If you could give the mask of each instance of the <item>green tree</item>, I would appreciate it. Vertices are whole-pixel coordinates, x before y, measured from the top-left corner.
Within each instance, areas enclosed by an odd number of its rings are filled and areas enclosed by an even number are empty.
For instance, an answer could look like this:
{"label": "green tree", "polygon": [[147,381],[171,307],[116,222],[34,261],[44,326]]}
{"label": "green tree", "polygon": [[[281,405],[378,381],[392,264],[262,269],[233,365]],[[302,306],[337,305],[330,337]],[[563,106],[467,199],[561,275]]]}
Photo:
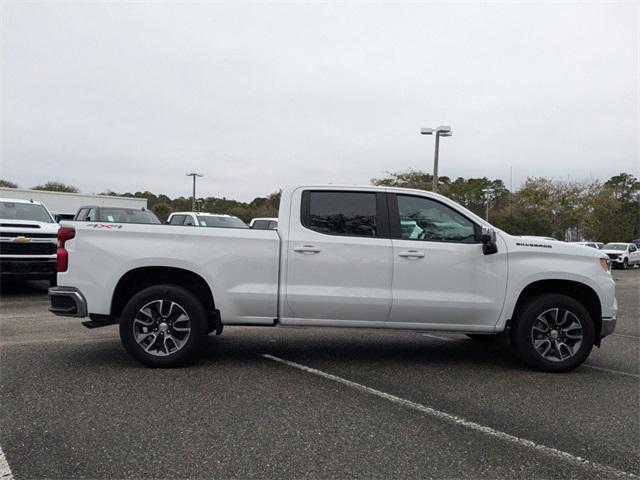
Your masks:
{"label": "green tree", "polygon": [[172,211],[171,207],[165,203],[156,203],[150,210],[161,220],[159,221],[165,222],[168,218]]}
{"label": "green tree", "polygon": [[79,189],[71,185],[64,184],[63,182],[55,181],[48,181],[46,183],[32,187],[33,190],[52,191],[56,192],[60,192],[77,193]]}
{"label": "green tree", "polygon": [[627,173],[622,173],[611,178],[603,184],[601,191],[593,196],[590,214],[587,219],[588,231],[593,238],[604,243],[615,241],[624,242],[640,237],[640,183],[636,177]]}
{"label": "green tree", "polygon": [[1,179],[0,180],[0,187],[9,188],[18,188],[18,185],[15,183],[7,180]]}

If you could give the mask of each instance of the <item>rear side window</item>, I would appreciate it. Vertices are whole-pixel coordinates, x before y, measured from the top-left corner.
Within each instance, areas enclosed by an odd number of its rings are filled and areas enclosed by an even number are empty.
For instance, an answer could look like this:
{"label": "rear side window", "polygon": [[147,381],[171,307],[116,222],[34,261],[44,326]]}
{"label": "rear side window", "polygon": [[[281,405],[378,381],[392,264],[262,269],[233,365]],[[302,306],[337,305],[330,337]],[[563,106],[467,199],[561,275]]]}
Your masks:
{"label": "rear side window", "polygon": [[195,224],[193,218],[190,216],[186,216],[186,217],[184,220],[184,225],[187,226],[194,226]]}
{"label": "rear side window", "polygon": [[267,220],[256,220],[252,228],[255,229],[269,229],[269,221]]}
{"label": "rear side window", "polygon": [[347,236],[355,236],[374,237],[379,236],[379,224],[377,212],[377,204],[376,193],[372,192],[309,191],[303,193],[303,226],[323,234]]}
{"label": "rear side window", "polygon": [[185,217],[185,215],[173,215],[170,220],[169,224],[174,225],[182,225],[184,221]]}

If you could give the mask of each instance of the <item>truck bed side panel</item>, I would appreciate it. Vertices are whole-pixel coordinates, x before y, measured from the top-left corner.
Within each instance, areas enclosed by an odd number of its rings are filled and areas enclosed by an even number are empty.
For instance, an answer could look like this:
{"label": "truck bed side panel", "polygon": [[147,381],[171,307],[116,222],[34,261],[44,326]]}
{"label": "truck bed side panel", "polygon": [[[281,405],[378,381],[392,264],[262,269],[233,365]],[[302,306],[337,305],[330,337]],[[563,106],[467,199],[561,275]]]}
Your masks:
{"label": "truck bed side panel", "polygon": [[148,267],[171,267],[184,269],[200,275],[209,286],[224,323],[270,323],[277,315],[279,240],[276,231],[172,226],[121,224],[119,228],[113,225],[99,227],[94,224],[66,221],[64,225],[76,228],[76,237],[66,243],[69,254],[69,268],[67,272],[58,274],[58,284],[78,287],[87,300],[89,313],[110,315],[113,293],[121,277],[133,269]]}

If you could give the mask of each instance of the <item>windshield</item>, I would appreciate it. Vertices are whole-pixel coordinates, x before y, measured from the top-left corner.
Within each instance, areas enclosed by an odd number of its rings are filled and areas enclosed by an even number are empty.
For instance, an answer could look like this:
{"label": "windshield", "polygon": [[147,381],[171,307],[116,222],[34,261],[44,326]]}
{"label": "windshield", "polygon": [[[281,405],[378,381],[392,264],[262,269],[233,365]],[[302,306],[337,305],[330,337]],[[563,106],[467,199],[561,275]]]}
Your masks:
{"label": "windshield", "polygon": [[603,249],[614,250],[625,251],[627,248],[627,244],[613,243],[608,243],[601,248]]}
{"label": "windshield", "polygon": [[10,202],[2,201],[4,202],[0,202],[0,218],[4,220],[21,220],[34,221],[46,223],[55,223],[47,211],[43,206],[38,204]]}
{"label": "windshield", "polygon": [[210,216],[198,215],[198,221],[200,226],[211,227],[234,228],[250,228],[243,221],[236,217],[224,217]]}
{"label": "windshield", "polygon": [[99,221],[104,222],[127,223],[154,224],[158,224],[162,223],[158,219],[152,212],[139,210],[108,208],[100,209],[100,217]]}

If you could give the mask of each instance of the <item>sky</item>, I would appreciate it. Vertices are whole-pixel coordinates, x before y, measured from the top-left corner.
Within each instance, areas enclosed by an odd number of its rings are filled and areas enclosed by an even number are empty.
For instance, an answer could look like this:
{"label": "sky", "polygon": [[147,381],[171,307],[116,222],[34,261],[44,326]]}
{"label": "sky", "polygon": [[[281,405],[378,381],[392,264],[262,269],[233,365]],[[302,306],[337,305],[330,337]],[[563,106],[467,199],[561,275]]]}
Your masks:
{"label": "sky", "polygon": [[0,177],[27,188],[52,179],[75,185],[84,193],[141,191],[190,196],[192,180],[184,175],[193,169],[205,175],[198,182],[198,196],[216,196],[248,201],[293,183],[366,183],[389,172],[413,168],[432,172],[434,137],[419,135],[420,127],[452,126],[453,136],[441,139],[439,175],[500,178],[517,188],[529,176],[548,176],[565,180],[594,178],[604,180],[623,171],[640,176],[640,2],[351,3],[165,2],[5,2],[0,3]]}

